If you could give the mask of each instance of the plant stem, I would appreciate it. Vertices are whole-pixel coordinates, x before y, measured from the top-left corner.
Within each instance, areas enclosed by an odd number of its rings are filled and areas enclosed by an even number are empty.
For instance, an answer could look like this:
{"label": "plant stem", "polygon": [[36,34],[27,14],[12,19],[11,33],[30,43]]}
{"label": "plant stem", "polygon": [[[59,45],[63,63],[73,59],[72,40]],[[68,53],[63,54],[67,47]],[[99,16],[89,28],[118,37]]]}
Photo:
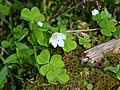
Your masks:
{"label": "plant stem", "polygon": [[38,69],[39,71],[39,66],[37,62],[37,54],[36,47],[35,45],[33,49],[34,51],[34,57],[36,61],[36,66]]}

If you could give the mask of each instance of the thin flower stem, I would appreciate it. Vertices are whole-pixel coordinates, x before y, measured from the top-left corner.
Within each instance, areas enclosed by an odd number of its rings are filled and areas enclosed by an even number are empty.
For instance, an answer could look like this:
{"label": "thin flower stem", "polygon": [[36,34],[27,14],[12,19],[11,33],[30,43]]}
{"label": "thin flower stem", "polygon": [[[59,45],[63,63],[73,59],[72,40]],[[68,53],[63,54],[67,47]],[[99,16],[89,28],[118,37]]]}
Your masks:
{"label": "thin flower stem", "polygon": [[68,30],[66,31],[72,33],[75,32],[86,32],[97,31],[101,29],[99,28],[95,28],[97,29],[92,29],[80,30]]}

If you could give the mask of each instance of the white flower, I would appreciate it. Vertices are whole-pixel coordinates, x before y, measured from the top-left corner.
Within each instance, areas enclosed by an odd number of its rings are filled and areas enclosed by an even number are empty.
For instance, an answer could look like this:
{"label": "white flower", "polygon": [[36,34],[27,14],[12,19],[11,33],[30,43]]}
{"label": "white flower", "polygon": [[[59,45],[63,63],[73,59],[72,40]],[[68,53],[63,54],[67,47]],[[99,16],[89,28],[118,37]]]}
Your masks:
{"label": "white flower", "polygon": [[37,25],[40,27],[44,26],[43,25],[43,23],[41,22],[37,22]]}
{"label": "white flower", "polygon": [[93,17],[94,16],[98,14],[100,12],[96,9],[95,8],[92,12]]}
{"label": "white flower", "polygon": [[50,37],[49,43],[51,43],[55,49],[56,48],[58,44],[59,47],[64,47],[64,41],[62,41],[66,39],[66,35],[62,33],[55,32],[54,34],[53,32],[51,39]]}

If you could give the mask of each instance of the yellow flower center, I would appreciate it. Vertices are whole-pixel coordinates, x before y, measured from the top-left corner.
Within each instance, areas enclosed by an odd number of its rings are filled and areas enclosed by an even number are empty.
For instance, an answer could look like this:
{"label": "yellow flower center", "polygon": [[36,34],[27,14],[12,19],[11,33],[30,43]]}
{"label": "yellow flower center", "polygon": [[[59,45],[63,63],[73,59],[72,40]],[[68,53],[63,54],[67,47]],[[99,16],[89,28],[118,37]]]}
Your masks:
{"label": "yellow flower center", "polygon": [[54,40],[58,38],[58,34],[54,34],[52,37],[53,41]]}

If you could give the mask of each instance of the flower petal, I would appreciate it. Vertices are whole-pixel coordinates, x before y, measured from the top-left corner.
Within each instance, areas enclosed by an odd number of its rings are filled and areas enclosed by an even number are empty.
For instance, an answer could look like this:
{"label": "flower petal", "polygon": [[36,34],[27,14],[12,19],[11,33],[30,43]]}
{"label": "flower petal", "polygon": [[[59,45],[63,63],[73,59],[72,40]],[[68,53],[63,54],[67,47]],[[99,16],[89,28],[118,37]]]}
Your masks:
{"label": "flower petal", "polygon": [[44,26],[43,25],[43,23],[41,22],[37,22],[37,25],[40,27]]}
{"label": "flower petal", "polygon": [[58,38],[66,40],[64,39],[66,39],[66,35],[62,33],[59,33],[58,36]]}
{"label": "flower petal", "polygon": [[55,49],[57,46],[57,42],[56,41],[52,41],[52,44]]}
{"label": "flower petal", "polygon": [[62,40],[60,40],[57,42],[58,46],[63,47],[64,47],[64,41]]}
{"label": "flower petal", "polygon": [[52,36],[49,40],[49,43],[52,43],[53,39],[52,41]]}
{"label": "flower petal", "polygon": [[95,8],[92,12],[93,17],[94,16],[98,14],[100,12],[96,9]]}

